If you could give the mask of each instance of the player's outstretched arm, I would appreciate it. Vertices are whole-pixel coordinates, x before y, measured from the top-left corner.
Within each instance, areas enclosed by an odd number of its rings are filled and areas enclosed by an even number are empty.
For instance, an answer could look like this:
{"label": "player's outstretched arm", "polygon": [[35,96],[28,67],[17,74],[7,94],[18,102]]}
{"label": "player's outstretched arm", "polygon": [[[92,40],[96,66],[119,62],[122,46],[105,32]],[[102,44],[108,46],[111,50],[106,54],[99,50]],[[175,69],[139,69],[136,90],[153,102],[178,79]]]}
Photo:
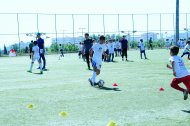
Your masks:
{"label": "player's outstretched arm", "polygon": [[170,69],[172,69],[172,66],[171,66],[167,64],[166,67]]}

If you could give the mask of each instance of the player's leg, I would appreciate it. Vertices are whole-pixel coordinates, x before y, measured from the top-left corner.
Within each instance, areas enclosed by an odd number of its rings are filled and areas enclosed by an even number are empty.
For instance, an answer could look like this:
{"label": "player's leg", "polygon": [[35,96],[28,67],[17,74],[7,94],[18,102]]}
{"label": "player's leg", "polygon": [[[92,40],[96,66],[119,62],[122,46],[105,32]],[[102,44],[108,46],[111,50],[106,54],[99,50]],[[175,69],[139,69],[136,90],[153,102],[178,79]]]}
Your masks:
{"label": "player's leg", "polygon": [[86,60],[89,71],[90,69],[90,64],[89,57],[89,53],[85,53]]}
{"label": "player's leg", "polygon": [[145,59],[147,59],[146,55],[145,50],[143,51]]}
{"label": "player's leg", "polygon": [[127,48],[125,51],[125,55],[126,61],[128,61],[127,58]]}
{"label": "player's leg", "polygon": [[33,58],[31,63],[30,68],[28,71],[28,72],[32,72],[33,65],[36,59],[34,58]]}
{"label": "player's leg", "polygon": [[40,73],[43,74],[42,65],[41,60],[39,58],[38,61],[40,68]]}
{"label": "player's leg", "polygon": [[179,85],[182,81],[184,84],[183,80],[184,82],[184,78],[174,78],[171,83],[171,87],[179,91],[183,92],[184,98],[185,101],[188,97],[188,91],[185,89],[180,87]]}
{"label": "player's leg", "polygon": [[121,53],[122,58],[122,62],[124,60],[123,57],[124,59],[124,54],[125,52],[123,48],[122,51],[122,55]]}
{"label": "player's leg", "polygon": [[184,80],[182,80],[189,94],[190,94],[190,75],[187,76],[182,79]]}
{"label": "player's leg", "polygon": [[142,51],[140,51],[140,56],[142,60]]}
{"label": "player's leg", "polygon": [[46,60],[44,54],[40,54],[43,61],[43,65],[42,69],[45,69],[46,67]]}
{"label": "player's leg", "polygon": [[185,90],[178,85],[182,82],[180,78],[174,78],[171,83],[171,85],[170,83],[171,87],[182,92]]}
{"label": "player's leg", "polygon": [[187,54],[190,54],[187,52],[184,53],[180,56],[182,57]]}
{"label": "player's leg", "polygon": [[112,53],[112,57],[111,61],[113,62],[114,57],[114,53]]}

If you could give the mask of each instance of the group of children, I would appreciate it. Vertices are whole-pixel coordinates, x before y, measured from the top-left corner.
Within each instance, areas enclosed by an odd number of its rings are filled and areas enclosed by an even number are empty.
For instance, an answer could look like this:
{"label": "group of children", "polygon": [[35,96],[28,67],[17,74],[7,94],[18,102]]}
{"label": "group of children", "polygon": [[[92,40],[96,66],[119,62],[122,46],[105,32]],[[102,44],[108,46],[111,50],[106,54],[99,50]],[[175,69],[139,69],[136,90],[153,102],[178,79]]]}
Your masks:
{"label": "group of children", "polygon": [[[188,96],[189,93],[190,95],[190,76],[188,71],[184,64],[184,62],[182,58],[184,55],[188,55],[188,60],[190,56],[190,40],[188,40],[186,46],[184,47],[184,51],[182,55],[181,56],[177,56],[179,52],[179,47],[174,45],[175,46],[170,47],[170,53],[171,57],[169,58],[170,64],[169,66],[167,63],[166,67],[172,70],[174,77],[170,85],[171,85],[171,87],[182,92],[183,92],[184,98],[184,100],[187,100]],[[93,44],[89,51],[89,56],[91,60],[93,69],[92,76],[92,77],[88,79],[91,85],[94,86],[99,84],[99,83],[96,79],[96,77],[100,74],[102,63],[102,56],[107,57],[109,57],[109,61],[111,61],[112,62],[114,58],[115,47],[112,39],[106,42],[106,39],[103,35],[99,37],[99,42],[93,41]],[[31,63],[30,70],[27,72],[32,72],[32,68],[35,61],[36,60],[38,61],[40,68],[40,73],[43,74],[42,66],[40,58],[40,49],[38,46],[37,41],[34,41],[33,44],[31,57],[32,61]],[[141,38],[138,46],[140,49],[141,59],[142,57],[142,52],[144,55],[145,59],[147,59],[145,51],[145,46],[142,39]],[[64,56],[63,51],[63,49],[61,45],[59,45],[59,49],[61,53],[61,56]],[[79,51],[79,56],[83,53],[82,50],[83,47],[81,42],[81,48]],[[182,83],[185,85],[186,89],[183,88],[178,85],[181,83]]]}
{"label": "group of children", "polygon": [[[184,64],[183,60],[182,60],[183,55],[184,55],[188,54],[188,58],[190,54],[189,52],[190,50],[190,39],[188,42],[187,40],[187,44],[185,47],[185,51],[182,56],[182,57],[178,56],[177,56],[179,52],[179,47],[177,46],[172,46],[170,49],[170,53],[171,57],[169,59],[171,65],[166,65],[167,68],[172,69],[172,70],[174,77],[170,85],[171,85],[171,87],[182,92],[183,92],[184,100],[187,100],[188,96],[189,93],[190,95],[190,76],[188,71]],[[99,41],[99,43],[95,43],[90,50],[90,57],[92,57],[92,62],[93,70],[92,77],[88,79],[91,85],[93,86],[98,85],[98,81],[96,80],[96,76],[100,74],[100,72],[102,64],[102,58],[101,60],[102,55],[107,56],[109,56],[105,53],[106,51],[105,38],[104,36],[100,36]],[[143,52],[146,59],[146,57],[143,41],[141,38],[139,45],[139,49],[140,47],[141,55]],[[186,89],[183,88],[178,85],[181,83],[182,83],[185,85]],[[141,56],[142,59],[142,55]]]}
{"label": "group of children", "polygon": [[[180,49],[184,48],[186,44],[187,40],[185,39],[178,39],[178,40],[176,44]],[[167,49],[171,48],[169,47],[175,45],[174,40],[175,39],[171,39],[171,42],[169,38],[167,38],[165,42],[167,42],[165,44]]]}
{"label": "group of children", "polygon": [[[107,54],[106,58],[103,54],[102,56],[102,60],[106,62],[114,62],[114,57],[121,56],[121,44],[120,42],[113,39],[111,39],[106,41],[105,42],[105,53]],[[81,42],[79,44],[79,50],[78,55],[80,59],[82,57],[85,62],[85,56],[83,54],[82,49],[84,48],[84,44],[85,43]],[[93,40],[93,45],[99,42],[99,40],[97,41],[93,39],[92,42]]]}

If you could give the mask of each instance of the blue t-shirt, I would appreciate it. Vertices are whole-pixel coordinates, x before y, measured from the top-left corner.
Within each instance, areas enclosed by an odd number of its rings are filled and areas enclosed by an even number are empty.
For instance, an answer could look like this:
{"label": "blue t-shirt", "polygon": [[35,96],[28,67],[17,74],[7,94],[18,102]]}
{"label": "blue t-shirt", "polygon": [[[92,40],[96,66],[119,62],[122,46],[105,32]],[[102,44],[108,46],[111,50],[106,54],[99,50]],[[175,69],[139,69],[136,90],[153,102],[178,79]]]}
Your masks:
{"label": "blue t-shirt", "polygon": [[44,40],[41,38],[37,40],[37,42],[39,49],[44,49]]}
{"label": "blue t-shirt", "polygon": [[85,42],[84,43],[85,53],[89,53],[90,48],[92,47],[93,43],[92,39],[87,39],[83,41]]}

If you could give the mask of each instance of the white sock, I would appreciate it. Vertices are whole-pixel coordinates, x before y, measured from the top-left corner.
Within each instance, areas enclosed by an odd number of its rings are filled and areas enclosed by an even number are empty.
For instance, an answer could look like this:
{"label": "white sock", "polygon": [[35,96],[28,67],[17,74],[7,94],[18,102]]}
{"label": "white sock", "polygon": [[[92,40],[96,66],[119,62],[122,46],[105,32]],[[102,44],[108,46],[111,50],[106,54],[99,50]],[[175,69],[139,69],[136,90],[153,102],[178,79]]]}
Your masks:
{"label": "white sock", "polygon": [[30,71],[32,71],[33,66],[32,62],[30,66]]}
{"label": "white sock", "polygon": [[91,79],[94,84],[96,81],[96,72],[93,71],[92,78]]}

